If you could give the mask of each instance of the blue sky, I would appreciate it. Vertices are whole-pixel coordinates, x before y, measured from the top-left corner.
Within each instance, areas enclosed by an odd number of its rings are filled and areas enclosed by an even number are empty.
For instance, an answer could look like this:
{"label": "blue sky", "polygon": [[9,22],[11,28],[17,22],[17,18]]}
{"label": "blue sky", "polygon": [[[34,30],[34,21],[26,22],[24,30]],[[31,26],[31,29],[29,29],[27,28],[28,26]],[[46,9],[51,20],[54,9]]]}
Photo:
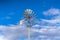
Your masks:
{"label": "blue sky", "polygon": [[44,16],[43,16],[42,12],[51,8],[60,8],[59,5],[60,5],[60,1],[58,0],[0,0],[0,15],[1,13],[0,20],[1,18],[0,23],[0,25],[6,25],[11,24],[15,24],[23,18],[23,16],[24,10],[28,8],[33,10],[34,11],[37,16],[38,14],[37,18],[48,18]]}
{"label": "blue sky", "polygon": [[29,9],[33,10],[36,15],[36,19],[40,20],[35,22],[39,23],[34,25],[30,28],[32,28],[31,31],[31,40],[41,40],[39,39],[44,40],[60,40],[60,0],[0,0],[0,40],[19,40],[17,39],[22,40],[27,40],[27,27],[24,27],[27,25],[23,24],[24,25],[19,24],[20,21],[24,20],[24,15],[23,15],[25,10],[28,9]]}

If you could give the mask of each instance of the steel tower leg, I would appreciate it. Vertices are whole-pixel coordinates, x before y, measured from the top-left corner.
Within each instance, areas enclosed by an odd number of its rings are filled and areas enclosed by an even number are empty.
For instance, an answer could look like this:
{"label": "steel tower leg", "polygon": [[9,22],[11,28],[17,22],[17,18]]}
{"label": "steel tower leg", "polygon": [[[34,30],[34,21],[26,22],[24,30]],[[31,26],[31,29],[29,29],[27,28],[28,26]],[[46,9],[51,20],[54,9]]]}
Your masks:
{"label": "steel tower leg", "polygon": [[30,40],[30,27],[28,27],[28,40]]}

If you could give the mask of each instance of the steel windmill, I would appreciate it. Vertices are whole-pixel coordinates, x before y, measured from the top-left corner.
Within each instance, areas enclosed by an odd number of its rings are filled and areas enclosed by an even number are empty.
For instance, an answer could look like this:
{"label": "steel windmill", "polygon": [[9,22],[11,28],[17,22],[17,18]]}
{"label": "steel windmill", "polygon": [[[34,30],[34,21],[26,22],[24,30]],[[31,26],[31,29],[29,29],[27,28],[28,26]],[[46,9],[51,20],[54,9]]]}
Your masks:
{"label": "steel windmill", "polygon": [[28,9],[26,9],[24,13],[24,20],[20,21],[20,24],[22,24],[26,21],[27,22],[28,34],[28,40],[30,40],[30,32],[32,25],[33,24],[34,24],[35,19],[35,15],[33,11],[34,10]]}

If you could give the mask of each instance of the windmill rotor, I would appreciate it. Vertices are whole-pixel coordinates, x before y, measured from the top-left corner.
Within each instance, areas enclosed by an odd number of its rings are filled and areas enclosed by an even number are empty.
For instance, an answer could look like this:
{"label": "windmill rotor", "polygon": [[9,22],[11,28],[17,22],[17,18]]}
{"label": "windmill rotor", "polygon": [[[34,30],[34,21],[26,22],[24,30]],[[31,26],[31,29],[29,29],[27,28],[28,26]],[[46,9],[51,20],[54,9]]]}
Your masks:
{"label": "windmill rotor", "polygon": [[33,11],[34,10],[28,9],[26,9],[24,13],[25,22],[26,20],[29,25],[30,23],[30,27],[32,24],[36,24],[35,20],[36,22],[36,18],[35,15]]}

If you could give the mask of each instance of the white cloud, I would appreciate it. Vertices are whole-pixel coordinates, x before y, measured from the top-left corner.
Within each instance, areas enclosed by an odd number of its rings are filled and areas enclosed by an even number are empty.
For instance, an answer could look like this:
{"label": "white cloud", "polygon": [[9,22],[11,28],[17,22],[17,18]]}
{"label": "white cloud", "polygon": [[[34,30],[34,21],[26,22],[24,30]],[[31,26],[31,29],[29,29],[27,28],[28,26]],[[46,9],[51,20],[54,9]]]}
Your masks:
{"label": "white cloud", "polygon": [[2,35],[0,35],[0,40],[8,40]]}
{"label": "white cloud", "polygon": [[[4,32],[5,38],[8,40],[16,40],[20,37],[24,37],[25,36],[26,38],[27,32],[26,30],[28,29],[24,29],[26,28],[22,26],[22,28],[19,24],[18,26],[12,26],[14,27],[7,26],[9,27],[5,26],[1,26],[0,29],[0,30]],[[26,32],[26,33],[25,34],[25,32]],[[5,39],[4,38],[4,40],[5,40]]]}
{"label": "white cloud", "polygon": [[45,16],[46,14],[47,16],[50,15],[50,16],[53,15],[60,15],[60,9],[52,8],[48,10],[43,12]]}
{"label": "white cloud", "polygon": [[[57,27],[57,28],[53,27],[52,28],[49,27],[49,28],[41,28],[40,30],[37,29],[33,31],[39,32],[41,34],[36,38],[39,40],[41,39],[42,40],[43,39],[43,40],[48,40],[49,39],[49,40],[56,40],[59,39],[60,40],[60,29],[59,29],[60,27]],[[59,30],[59,31],[58,31]]]}
{"label": "white cloud", "polygon": [[[59,36],[60,38],[60,27],[53,27],[47,26],[49,27],[45,26],[42,26],[41,29],[31,28],[31,40],[41,40],[39,39],[44,40],[52,40],[57,39],[55,40],[60,39]],[[4,32],[4,35],[0,36],[0,39],[2,40],[6,40],[4,39],[9,40],[17,40],[21,37],[25,37],[26,39],[24,40],[27,40],[27,27],[18,25],[15,26],[15,24],[12,28],[12,26],[0,26],[0,30]],[[39,25],[35,25],[36,27],[40,27],[40,25],[38,26]]]}
{"label": "white cloud", "polygon": [[60,19],[55,19],[49,20],[45,19],[41,19],[43,23],[48,23],[50,25],[55,25],[56,27],[56,24],[60,24]]}
{"label": "white cloud", "polygon": [[60,9],[52,8],[48,10],[43,12],[44,15],[48,16],[47,19],[50,15],[51,17],[50,18],[52,19],[49,20],[45,19],[41,19],[41,24],[53,26],[52,25],[54,26],[55,24],[55,26],[58,25],[60,26]]}

